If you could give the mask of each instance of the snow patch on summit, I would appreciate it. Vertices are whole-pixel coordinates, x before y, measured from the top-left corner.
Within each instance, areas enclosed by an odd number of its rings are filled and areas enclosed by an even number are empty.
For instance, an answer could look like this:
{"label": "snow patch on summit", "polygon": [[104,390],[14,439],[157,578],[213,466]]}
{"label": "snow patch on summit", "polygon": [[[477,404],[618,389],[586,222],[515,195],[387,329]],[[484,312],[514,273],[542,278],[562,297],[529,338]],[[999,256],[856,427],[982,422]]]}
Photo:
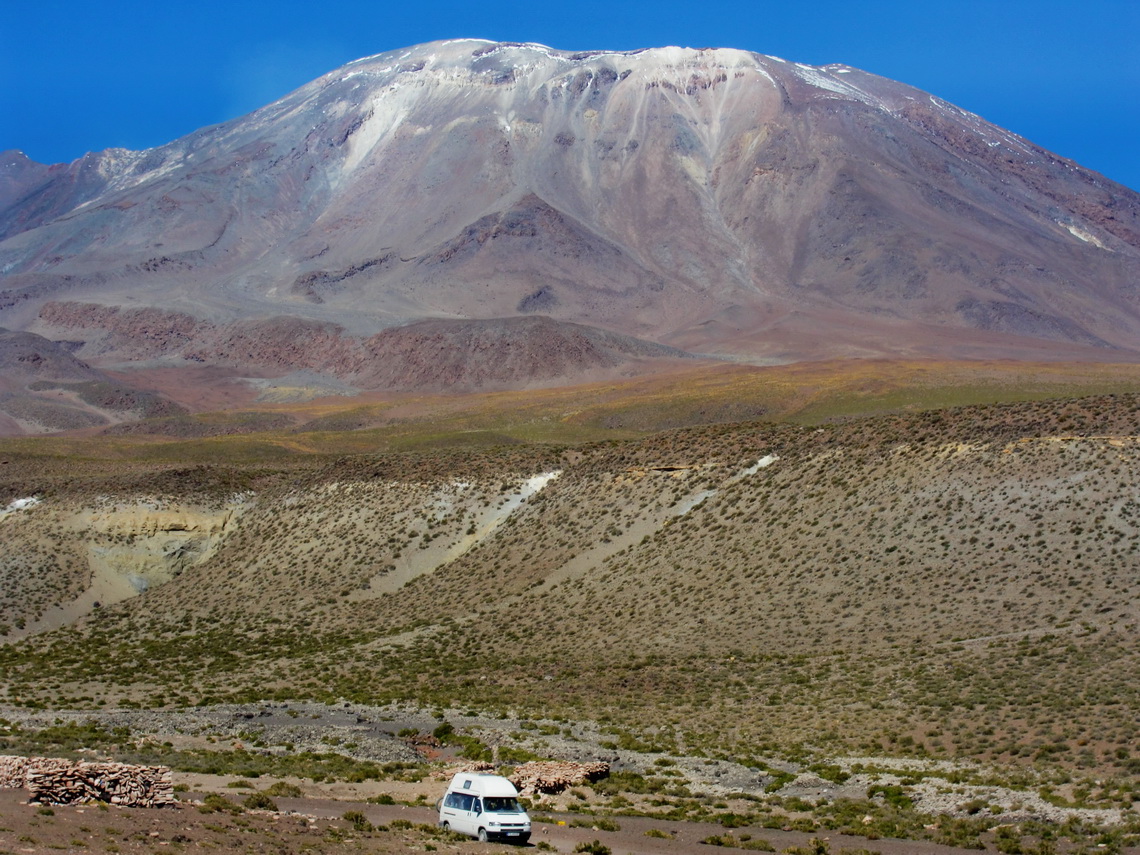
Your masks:
{"label": "snow patch on summit", "polygon": [[875,107],[886,108],[881,101],[846,81],[836,79],[830,75],[813,66],[797,63],[793,65],[793,72],[802,80],[815,88],[840,95]]}

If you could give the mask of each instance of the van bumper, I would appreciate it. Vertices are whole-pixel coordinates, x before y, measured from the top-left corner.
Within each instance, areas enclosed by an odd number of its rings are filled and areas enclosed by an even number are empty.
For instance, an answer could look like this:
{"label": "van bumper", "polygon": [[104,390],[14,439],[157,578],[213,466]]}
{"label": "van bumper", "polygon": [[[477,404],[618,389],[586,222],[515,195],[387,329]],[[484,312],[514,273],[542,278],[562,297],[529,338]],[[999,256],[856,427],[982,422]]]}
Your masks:
{"label": "van bumper", "polygon": [[528,842],[531,836],[531,831],[526,831],[516,832],[487,829],[487,833],[488,839],[503,842],[524,844]]}

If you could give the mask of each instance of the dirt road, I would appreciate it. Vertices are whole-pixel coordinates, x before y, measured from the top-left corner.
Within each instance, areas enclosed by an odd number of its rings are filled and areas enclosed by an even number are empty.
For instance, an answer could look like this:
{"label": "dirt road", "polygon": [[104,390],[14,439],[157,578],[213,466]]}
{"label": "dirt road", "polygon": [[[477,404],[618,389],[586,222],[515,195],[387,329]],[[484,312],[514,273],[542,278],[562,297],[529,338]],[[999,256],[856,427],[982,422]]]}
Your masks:
{"label": "dirt road", "polygon": [[[191,803],[205,794],[182,794],[178,807],[162,809],[132,809],[96,805],[43,807],[27,804],[27,791],[0,789],[0,853],[7,855],[55,855],[59,852],[185,853],[198,851],[265,853],[276,855],[336,855],[349,851],[366,855],[395,855],[412,851],[436,851],[453,855],[482,855],[533,852],[548,846],[559,853],[573,853],[577,845],[598,840],[615,855],[710,855],[717,848],[700,841],[730,833],[738,845],[745,842],[753,849],[782,852],[791,847],[808,847],[813,836],[822,840],[828,854],[879,853],[883,855],[976,855],[977,851],[925,843],[751,828],[726,829],[713,823],[675,822],[636,817],[617,817],[621,830],[609,831],[571,825],[589,818],[573,814],[554,815],[553,822],[535,822],[531,843],[523,847],[447,839],[435,826],[436,814],[430,807],[390,806],[321,799],[277,799],[278,812],[249,811],[232,813]],[[354,811],[382,830],[353,821]],[[1121,850],[1122,855],[1140,855],[1140,847]],[[986,851],[997,852],[992,843]]]}

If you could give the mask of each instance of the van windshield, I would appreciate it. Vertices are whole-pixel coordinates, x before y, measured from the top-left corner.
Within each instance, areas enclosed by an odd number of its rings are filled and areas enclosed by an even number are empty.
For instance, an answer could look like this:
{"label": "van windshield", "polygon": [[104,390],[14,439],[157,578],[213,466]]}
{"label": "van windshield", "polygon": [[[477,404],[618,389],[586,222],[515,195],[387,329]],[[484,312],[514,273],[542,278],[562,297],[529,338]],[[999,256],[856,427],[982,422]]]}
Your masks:
{"label": "van windshield", "polygon": [[489,812],[520,812],[521,808],[517,800],[512,797],[484,797],[483,801],[484,809]]}

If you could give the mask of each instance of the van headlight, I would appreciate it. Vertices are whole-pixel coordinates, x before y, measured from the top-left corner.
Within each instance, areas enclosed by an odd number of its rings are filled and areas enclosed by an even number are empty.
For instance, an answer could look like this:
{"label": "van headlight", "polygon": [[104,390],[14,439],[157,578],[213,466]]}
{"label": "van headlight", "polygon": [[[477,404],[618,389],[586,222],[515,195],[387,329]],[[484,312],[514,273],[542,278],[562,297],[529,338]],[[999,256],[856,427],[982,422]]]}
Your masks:
{"label": "van headlight", "polygon": [[490,827],[495,828],[499,827],[499,823],[495,821],[492,821],[488,823],[489,828]]}

